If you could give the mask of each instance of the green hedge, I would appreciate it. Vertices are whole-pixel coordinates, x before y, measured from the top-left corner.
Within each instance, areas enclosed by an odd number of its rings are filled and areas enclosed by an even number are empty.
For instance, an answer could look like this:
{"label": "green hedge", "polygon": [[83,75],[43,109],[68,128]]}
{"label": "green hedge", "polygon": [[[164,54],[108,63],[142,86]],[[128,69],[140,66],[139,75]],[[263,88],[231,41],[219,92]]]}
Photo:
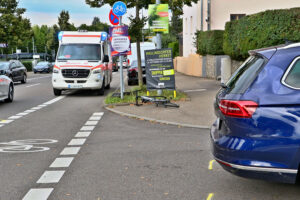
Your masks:
{"label": "green hedge", "polygon": [[249,50],[262,48],[276,45],[280,44],[284,44],[286,40],[293,41],[300,41],[300,8],[291,8],[293,9],[274,10],[270,10],[252,15],[246,16],[239,20],[226,23],[223,48],[225,53],[235,59],[241,60],[247,58]]}
{"label": "green hedge", "polygon": [[172,42],[168,44],[168,48],[172,48],[173,58],[177,57],[178,55],[179,57],[179,42],[178,41],[176,42]]}
{"label": "green hedge", "polygon": [[195,42],[197,50],[197,53],[201,55],[208,55],[206,54],[215,55],[220,55],[224,54],[223,49],[223,37],[224,31],[220,30],[214,30],[212,31],[197,31],[196,34],[196,40]]}
{"label": "green hedge", "polygon": [[32,71],[32,61],[22,61],[22,64],[26,67],[27,71]]}

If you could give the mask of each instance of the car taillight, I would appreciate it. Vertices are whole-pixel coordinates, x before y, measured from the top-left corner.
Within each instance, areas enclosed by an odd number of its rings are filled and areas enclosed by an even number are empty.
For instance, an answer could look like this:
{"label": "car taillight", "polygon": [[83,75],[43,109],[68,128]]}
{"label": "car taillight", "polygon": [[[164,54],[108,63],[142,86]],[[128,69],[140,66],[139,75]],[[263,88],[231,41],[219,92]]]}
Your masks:
{"label": "car taillight", "polygon": [[241,101],[225,100],[221,100],[219,103],[219,107],[222,113],[227,116],[243,118],[251,118],[253,114],[256,110],[258,106],[259,105],[255,102],[251,101]]}

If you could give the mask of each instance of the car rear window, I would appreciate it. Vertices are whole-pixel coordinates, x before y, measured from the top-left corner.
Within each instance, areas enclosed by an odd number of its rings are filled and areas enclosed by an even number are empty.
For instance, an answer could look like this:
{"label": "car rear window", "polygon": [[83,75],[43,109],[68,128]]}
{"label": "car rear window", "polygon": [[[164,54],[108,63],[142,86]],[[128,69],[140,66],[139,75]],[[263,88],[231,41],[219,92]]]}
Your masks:
{"label": "car rear window", "polygon": [[258,74],[266,63],[267,59],[257,55],[258,56],[252,56],[247,59],[238,69],[232,76],[228,82],[226,84],[228,88],[228,92],[230,93],[237,94],[241,94],[245,92],[256,78]]}
{"label": "car rear window", "polygon": [[300,58],[298,58],[298,60],[288,69],[286,77],[284,80],[285,84],[295,89],[300,89]]}

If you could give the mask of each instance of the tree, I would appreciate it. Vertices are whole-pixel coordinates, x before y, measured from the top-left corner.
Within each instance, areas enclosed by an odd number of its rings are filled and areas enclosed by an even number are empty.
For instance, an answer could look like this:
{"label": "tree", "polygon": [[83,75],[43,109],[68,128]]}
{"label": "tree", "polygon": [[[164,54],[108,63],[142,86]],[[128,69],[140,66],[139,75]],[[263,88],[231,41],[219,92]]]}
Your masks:
{"label": "tree", "polygon": [[22,15],[27,10],[23,8],[18,8],[18,1],[14,0],[0,0],[0,43],[4,43],[8,45],[8,48],[5,48],[3,52],[8,53],[10,48],[11,49],[15,49],[17,47],[23,46],[27,46],[28,39],[32,37],[31,26],[29,19],[25,18],[22,17]]}
{"label": "tree", "polygon": [[[130,30],[132,30],[128,32],[135,35],[130,35],[136,37],[137,49],[137,55],[139,80],[139,84],[141,87],[143,83],[142,74],[141,64],[140,49],[140,43],[142,36],[142,29],[145,24],[146,20],[146,18],[140,18],[139,13],[140,13],[140,9],[145,8],[147,9],[148,5],[152,3],[153,5],[155,2],[155,0],[126,0],[127,7],[130,8],[136,7],[136,16],[134,17],[130,17]],[[184,14],[183,13],[183,5],[186,5],[191,6],[192,2],[196,3],[199,0],[162,0],[161,3],[168,3],[173,14],[180,15]],[[86,0],[86,3],[92,7],[101,7],[106,4],[108,4],[112,6],[114,3],[118,1],[119,0]]]}
{"label": "tree", "polygon": [[69,12],[64,10],[62,10],[58,18],[58,23],[60,30],[65,31],[72,31],[76,30],[75,26],[69,22],[70,16],[69,17]]}

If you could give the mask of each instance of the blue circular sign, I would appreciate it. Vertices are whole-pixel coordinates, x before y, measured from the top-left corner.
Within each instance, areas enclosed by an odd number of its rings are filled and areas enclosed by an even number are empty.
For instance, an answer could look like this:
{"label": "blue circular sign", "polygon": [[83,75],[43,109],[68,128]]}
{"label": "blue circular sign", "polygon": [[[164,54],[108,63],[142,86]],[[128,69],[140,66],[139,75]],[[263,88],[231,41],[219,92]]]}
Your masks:
{"label": "blue circular sign", "polygon": [[113,13],[117,16],[122,16],[126,13],[127,9],[126,4],[123,2],[119,1],[115,3],[114,2],[113,9],[112,7]]}

